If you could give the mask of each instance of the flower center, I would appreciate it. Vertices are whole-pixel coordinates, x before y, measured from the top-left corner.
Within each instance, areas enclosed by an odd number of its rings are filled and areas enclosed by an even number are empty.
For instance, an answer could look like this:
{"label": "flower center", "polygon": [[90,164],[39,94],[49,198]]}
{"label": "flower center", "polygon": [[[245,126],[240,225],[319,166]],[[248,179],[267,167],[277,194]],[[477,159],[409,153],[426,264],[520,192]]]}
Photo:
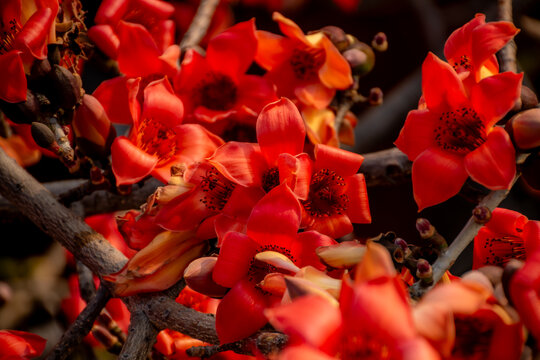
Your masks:
{"label": "flower center", "polygon": [[324,51],[321,49],[312,49],[307,47],[305,48],[295,48],[290,59],[290,63],[293,69],[295,76],[300,80],[312,80],[318,78],[318,72],[320,68],[324,62]]}
{"label": "flower center", "polygon": [[472,69],[472,65],[468,56],[464,55],[462,55],[458,60],[453,62],[453,66],[454,70],[458,73],[466,71],[471,71]]}
{"label": "flower center", "polygon": [[522,238],[505,236],[504,237],[487,239],[484,245],[484,249],[486,249],[487,253],[485,260],[485,265],[492,265],[504,267],[511,259],[525,260],[526,256],[524,242]]}
{"label": "flower center", "polygon": [[478,115],[472,108],[462,108],[456,110],[442,113],[439,119],[440,122],[435,129],[435,141],[441,149],[458,154],[466,154],[476,149],[486,141],[486,136],[485,127]]}
{"label": "flower center", "polygon": [[167,162],[177,151],[177,146],[175,138],[176,134],[172,129],[166,127],[161,123],[150,118],[146,118],[140,124],[137,135],[137,143],[139,148],[147,153],[159,157],[158,165],[161,165]]}
{"label": "flower center", "polygon": [[11,19],[7,25],[0,19],[0,28],[2,29],[0,35],[0,55],[5,54],[13,49],[14,42],[16,34],[22,29],[15,19]]}
{"label": "flower center", "polygon": [[451,355],[461,358],[471,358],[475,355],[481,358],[488,355],[489,347],[493,333],[493,326],[484,319],[484,321],[478,319],[468,318],[461,316],[456,316],[455,318],[456,336],[454,348]]}
{"label": "flower center", "polygon": [[206,194],[199,200],[210,210],[217,211],[221,211],[224,207],[229,199],[235,187],[233,183],[224,178],[214,167],[206,172],[200,183],[202,191]]}
{"label": "flower center", "polygon": [[348,207],[349,199],[347,195],[343,193],[346,185],[344,179],[333,171],[328,169],[321,169],[312,176],[308,199],[302,202],[303,207],[311,216],[318,217],[325,217],[345,214]]}
{"label": "flower center", "polygon": [[360,334],[362,335],[350,334],[346,335],[342,342],[342,347],[341,360],[367,359],[391,359],[388,347],[378,341],[368,334]]}
{"label": "flower center", "polygon": [[[274,266],[268,262],[260,261],[256,258],[257,255],[252,258],[248,272],[248,280],[256,284],[260,283],[264,279],[266,275],[277,272],[282,273],[289,275],[294,273],[286,270],[281,267]],[[291,253],[290,250],[284,247],[276,245],[266,245],[260,247],[257,250],[257,254],[269,251],[270,252],[276,252],[281,254],[289,260],[295,265],[297,261]],[[260,289],[261,291],[265,290]]]}
{"label": "flower center", "polygon": [[276,187],[280,184],[279,171],[277,167],[272,167],[264,172],[262,176],[262,184],[263,190],[267,193],[271,190]]}
{"label": "flower center", "polygon": [[231,109],[235,103],[237,98],[237,86],[230,77],[222,74],[212,73],[199,83],[194,90],[193,100],[196,106],[203,106],[209,109],[214,110],[222,111]]}

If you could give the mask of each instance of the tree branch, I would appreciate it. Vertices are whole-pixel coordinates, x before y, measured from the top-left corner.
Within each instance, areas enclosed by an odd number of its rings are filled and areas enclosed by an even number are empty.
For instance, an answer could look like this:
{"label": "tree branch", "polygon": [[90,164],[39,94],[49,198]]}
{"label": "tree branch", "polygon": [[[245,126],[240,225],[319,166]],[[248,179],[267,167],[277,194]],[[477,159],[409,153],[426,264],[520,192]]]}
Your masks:
{"label": "tree branch", "polygon": [[[498,57],[500,64],[500,71],[503,72],[508,71],[517,72],[517,66],[516,59],[517,47],[514,40],[510,40],[498,53]],[[512,0],[498,0],[498,6],[497,10],[498,14],[498,20],[503,21],[513,22],[512,9]]]}
{"label": "tree branch", "polygon": [[105,286],[101,286],[94,297],[90,300],[85,308],[64,334],[61,339],[47,357],[46,360],[62,360],[68,358],[72,352],[82,341],[84,337],[88,334],[92,327],[94,322],[111,297],[111,293]]}
{"label": "tree branch", "polygon": [[405,154],[396,148],[392,148],[376,152],[370,153],[364,155],[364,160],[360,168],[360,172],[365,176],[367,186],[389,186],[398,184],[409,179],[412,171],[412,163]]}
{"label": "tree branch", "polygon": [[196,46],[204,37],[210,25],[214,13],[220,1],[218,0],[201,0],[200,4],[189,28],[184,35],[184,36],[180,43],[180,48],[183,50]]}
{"label": "tree branch", "polygon": [[126,341],[118,358],[121,360],[145,360],[150,352],[155,342],[158,331],[148,320],[147,316],[141,311],[133,309],[130,309],[131,313],[130,324]]}

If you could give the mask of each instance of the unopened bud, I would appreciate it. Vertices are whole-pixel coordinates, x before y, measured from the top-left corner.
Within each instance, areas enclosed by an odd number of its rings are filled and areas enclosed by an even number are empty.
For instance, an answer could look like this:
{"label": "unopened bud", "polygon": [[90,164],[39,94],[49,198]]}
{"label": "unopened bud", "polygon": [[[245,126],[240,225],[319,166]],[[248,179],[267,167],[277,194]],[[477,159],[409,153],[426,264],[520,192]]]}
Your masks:
{"label": "unopened bud", "polygon": [[472,214],[475,222],[479,224],[486,224],[491,218],[491,213],[490,209],[485,206],[478,206],[473,209]]}
{"label": "unopened bud", "polygon": [[404,239],[400,238],[396,238],[394,241],[394,244],[402,249],[404,257],[408,257],[412,252],[407,243]]}
{"label": "unopened bud", "polygon": [[501,280],[505,295],[511,305],[514,305],[512,300],[510,290],[510,284],[515,273],[519,270],[524,266],[524,262],[516,259],[512,259],[505,265]]}
{"label": "unopened bud", "polygon": [[536,153],[528,156],[526,160],[523,164],[521,168],[522,174],[522,179],[529,188],[536,190],[540,190],[540,172],[537,170],[540,169],[540,153]]}
{"label": "unopened bud", "polygon": [[537,107],[539,103],[536,95],[530,88],[526,86],[522,86],[521,91],[521,97],[522,105],[521,110],[525,110],[535,108]]}
{"label": "unopened bud", "polygon": [[97,186],[101,185],[105,183],[106,179],[103,174],[103,171],[99,168],[95,166],[92,166],[90,170],[90,178],[92,185]]}
{"label": "unopened bud", "polygon": [[382,32],[378,32],[374,37],[372,41],[371,46],[376,50],[380,52],[385,52],[388,48],[388,43],[386,34]]}
{"label": "unopened bud", "polygon": [[344,51],[349,45],[349,40],[346,33],[341,28],[334,26],[326,26],[320,29],[326,36],[327,36],[340,52]]}
{"label": "unopened bud", "polygon": [[348,61],[354,74],[359,75],[364,75],[370,72],[373,68],[375,64],[375,55],[372,48],[368,45],[353,38],[354,42],[350,46],[349,48],[342,53],[343,57]]}
{"label": "unopened bud", "polygon": [[335,245],[317,247],[315,251],[322,263],[329,267],[337,269],[344,269],[351,268],[361,261],[366,251],[366,246],[356,241],[346,241]]}
{"label": "unopened bud", "polygon": [[432,237],[435,233],[436,231],[435,229],[427,219],[423,218],[418,218],[416,222],[416,228],[420,235],[422,239],[428,239]]}
{"label": "unopened bud", "polygon": [[46,59],[42,60],[35,60],[32,65],[30,72],[30,78],[34,80],[38,80],[44,78],[52,69],[50,62]]}
{"label": "unopened bud", "polygon": [[54,145],[58,146],[53,132],[48,126],[42,123],[36,122],[31,123],[31,134],[33,138],[37,145],[45,149],[51,149]]}
{"label": "unopened bud", "polygon": [[188,286],[192,289],[198,292],[214,298],[220,298],[224,296],[228,289],[218,284],[213,280],[212,275],[217,259],[216,257],[201,257],[191,262],[184,271],[184,278]]}
{"label": "unopened bud", "polygon": [[27,89],[27,97],[26,101],[17,103],[11,103],[1,100],[0,101],[0,110],[12,121],[19,124],[30,124],[34,122],[40,121],[40,109],[39,102],[37,98],[33,92]]}
{"label": "unopened bud", "polygon": [[117,185],[117,190],[118,194],[125,196],[131,194],[132,190],[132,186],[131,184],[127,184],[125,185]]}
{"label": "unopened bud", "polygon": [[401,247],[397,246],[393,249],[392,254],[392,256],[393,260],[399,264],[401,264],[404,262],[405,254],[405,253]]}
{"label": "unopened bud", "polygon": [[80,100],[82,92],[81,91],[81,86],[80,78],[78,78],[67,69],[59,65],[54,65],[53,69],[50,73],[49,78],[51,82],[51,85],[47,94],[49,97],[57,107],[65,109],[72,109]]}
{"label": "unopened bud", "polygon": [[540,108],[533,108],[519,113],[512,117],[505,125],[505,129],[509,134],[518,148],[522,150],[531,150],[540,147]]}
{"label": "unopened bud", "polygon": [[421,279],[423,284],[425,285],[429,285],[433,283],[433,272],[432,267],[427,260],[423,259],[418,259],[417,263],[417,267],[416,276],[420,279]]}
{"label": "unopened bud", "polygon": [[377,87],[373,88],[371,88],[370,91],[368,98],[370,105],[375,106],[381,105],[383,102],[383,93],[381,89]]}

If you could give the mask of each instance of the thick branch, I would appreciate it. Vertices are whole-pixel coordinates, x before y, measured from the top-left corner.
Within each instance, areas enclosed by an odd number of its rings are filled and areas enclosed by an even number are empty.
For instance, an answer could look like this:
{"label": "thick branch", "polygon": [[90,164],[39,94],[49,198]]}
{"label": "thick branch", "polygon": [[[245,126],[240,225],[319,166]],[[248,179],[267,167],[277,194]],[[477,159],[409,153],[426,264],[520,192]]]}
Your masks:
{"label": "thick branch", "polygon": [[62,360],[68,358],[71,353],[82,341],[84,337],[88,334],[92,327],[94,322],[111,297],[110,291],[106,287],[101,286],[94,297],[90,301],[85,308],[64,334],[59,342],[51,352],[46,359],[49,360]]}
{"label": "thick branch", "polygon": [[[517,48],[514,40],[510,40],[505,47],[498,52],[498,56],[500,64],[500,71],[503,72],[508,71],[517,72],[516,56]],[[498,20],[504,21],[513,22],[512,9],[512,0],[498,0]]]}
{"label": "thick branch", "polygon": [[405,154],[396,148],[392,148],[376,152],[370,153],[364,155],[364,160],[360,168],[360,172],[365,176],[367,186],[380,186],[378,185],[391,186],[400,183],[410,178],[412,167],[412,163]]}
{"label": "thick branch", "polygon": [[121,360],[145,360],[150,352],[155,342],[158,331],[148,320],[147,316],[141,311],[135,310],[131,310],[130,326],[129,326],[127,339],[118,358]]}
{"label": "thick branch", "polygon": [[12,159],[8,157],[4,151],[0,149],[0,193],[13,204],[20,208],[22,213],[26,216],[48,235],[59,242],[95,273],[99,275],[109,274],[120,270],[127,260],[123,254],[113,247],[99,234],[78,218],[70,211],[58,203],[53,195],[23,169]]}
{"label": "thick branch", "polygon": [[200,4],[189,28],[181,41],[180,46],[182,50],[190,48],[196,46],[204,37],[210,25],[214,12],[220,1],[218,0],[201,0]]}

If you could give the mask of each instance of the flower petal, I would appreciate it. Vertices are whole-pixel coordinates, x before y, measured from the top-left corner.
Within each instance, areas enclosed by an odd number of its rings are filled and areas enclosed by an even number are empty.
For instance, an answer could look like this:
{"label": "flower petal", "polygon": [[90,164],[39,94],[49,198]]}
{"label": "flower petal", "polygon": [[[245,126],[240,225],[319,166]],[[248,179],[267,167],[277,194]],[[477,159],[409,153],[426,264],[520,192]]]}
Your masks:
{"label": "flower petal", "polygon": [[492,190],[505,189],[509,188],[516,174],[515,151],[510,138],[504,129],[496,127],[488,135],[486,142],[475,150],[465,156],[464,164],[467,172],[473,180],[483,185]]}
{"label": "flower petal", "polygon": [[3,78],[2,83],[0,86],[0,99],[12,103],[14,103],[26,101],[27,91],[27,82],[21,57],[20,58],[21,51],[11,51],[0,56],[0,68],[3,69]]}
{"label": "flower petal", "polygon": [[161,53],[147,29],[143,25],[120,21],[117,27],[118,35],[120,42],[117,59],[119,68],[122,73],[130,77],[145,76],[160,73],[162,68],[162,63],[159,59]]}
{"label": "flower petal", "polygon": [[519,31],[514,25],[513,23],[505,21],[500,21],[498,22],[490,22],[477,27],[472,32],[472,37],[471,41],[472,45],[472,61],[478,66],[488,59],[507,44]]}
{"label": "flower petal", "polygon": [[315,171],[322,169],[328,169],[336,171],[341,177],[347,177],[356,174],[362,163],[364,158],[361,155],[338,148],[334,148],[323,144],[317,144],[315,147]]}
{"label": "flower petal", "polygon": [[463,164],[463,158],[459,156],[448,153],[434,147],[427,149],[416,158],[413,164],[412,171],[412,176],[414,197],[420,211],[425,208],[438,204],[457,194],[466,180],[468,175]]}
{"label": "flower petal", "polygon": [[444,49],[444,54],[446,59],[450,60],[458,58],[465,54],[470,54],[470,50],[472,41],[472,33],[474,29],[481,25],[485,24],[485,14],[476,14],[474,18],[470,21],[461,27],[455,30],[448,38],[445,44]]}
{"label": "flower petal", "polygon": [[281,99],[266,106],[262,111],[257,120],[256,129],[258,142],[262,152],[266,159],[269,166],[275,166],[278,158],[281,153],[288,153],[292,155],[296,155],[302,152],[306,135],[304,122],[296,106],[288,98],[281,98]]}
{"label": "flower petal", "polygon": [[112,168],[118,185],[132,184],[141,180],[151,173],[158,161],[157,157],[148,154],[140,149],[127,138],[123,136],[116,138],[111,147],[112,161]]}
{"label": "flower petal", "polygon": [[363,223],[361,224],[371,223],[371,217],[366,184],[365,179],[363,174],[355,174],[347,179],[347,188],[346,193],[349,200],[347,211],[347,215],[352,223]]}
{"label": "flower petal", "polygon": [[296,241],[294,241],[291,247],[291,253],[297,261],[296,265],[299,267],[304,267],[310,265],[319,270],[325,270],[326,266],[322,264],[318,256],[315,251],[319,246],[328,246],[338,244],[333,238],[314,231],[304,231],[306,232],[299,233]]}
{"label": "flower petal", "polygon": [[[132,111],[130,111],[130,107],[138,107],[138,104],[130,104],[136,102],[136,98],[139,88],[140,78],[136,79],[130,79],[127,77],[121,76],[102,82],[94,92],[91,94],[101,102],[111,122],[121,124],[126,124],[128,125],[133,123]],[[138,117],[137,113],[140,111],[136,109],[135,114]]]}
{"label": "flower petal", "polygon": [[2,359],[26,359],[39,356],[44,351],[47,340],[35,334],[16,330],[0,330],[0,347],[2,350]]}
{"label": "flower petal", "polygon": [[418,155],[431,146],[434,145],[434,137],[435,123],[432,112],[427,109],[422,110],[413,110],[408,113],[405,123],[398,137],[395,142],[395,145],[408,156],[409,160],[414,161]]}
{"label": "flower petal", "polygon": [[99,24],[93,26],[89,28],[87,34],[90,40],[97,45],[97,47],[112,59],[116,59],[118,55],[118,48],[121,42],[111,26],[107,24]]}
{"label": "flower petal", "polygon": [[263,174],[268,168],[266,163],[257,144],[237,142],[231,141],[218,148],[213,155],[209,158],[209,162],[216,167],[216,169],[228,179],[243,186],[260,186]]}
{"label": "flower petal", "polygon": [[213,273],[213,280],[220,285],[226,287],[232,287],[243,278],[247,277],[250,266],[258,248],[258,244],[245,234],[234,232],[230,232],[225,235]]}
{"label": "flower petal", "polygon": [[274,12],[272,15],[272,19],[277,22],[283,34],[292,39],[298,40],[304,43],[307,43],[306,37],[303,32],[298,25],[291,20],[285,17],[278,12]]}
{"label": "flower petal", "polygon": [[267,70],[270,70],[279,66],[284,60],[290,58],[287,54],[292,51],[292,41],[286,37],[265,31],[257,30],[256,34],[258,42],[257,52],[254,60],[263,68]]}
{"label": "flower petal", "polygon": [[331,356],[313,347],[306,345],[290,345],[285,348],[280,354],[280,360],[332,360],[336,358]]}
{"label": "flower petal", "polygon": [[312,83],[306,83],[301,83],[294,87],[294,93],[299,100],[306,105],[315,107],[317,109],[323,109],[328,107],[334,97],[336,90],[332,88],[329,88],[322,84],[318,82]]}
{"label": "flower petal", "polygon": [[319,70],[319,78],[324,86],[328,88],[344,90],[351,86],[353,82],[351,68],[348,63],[333,44],[327,36],[323,35],[320,41],[320,45],[324,48],[326,57],[325,56],[325,61]]}
{"label": "flower petal", "polygon": [[144,98],[142,118],[151,118],[158,121],[168,127],[173,127],[181,123],[183,116],[183,103],[174,93],[169,81],[165,78],[163,78],[152,82],[145,87],[144,92]]}
{"label": "flower petal", "polygon": [[280,179],[280,183],[286,183],[293,191],[299,199],[306,200],[308,197],[312,171],[312,161],[309,156],[305,152],[296,156],[293,156],[287,153],[282,153],[278,159],[278,170]]}
{"label": "flower petal", "polygon": [[58,6],[55,1],[53,8],[46,7],[37,9],[35,13],[29,18],[15,38],[13,48],[18,50],[27,51],[34,57],[40,59],[46,58],[47,54],[47,42],[51,26],[53,25],[58,11]]}
{"label": "flower petal", "polygon": [[452,109],[461,107],[467,100],[462,82],[451,66],[430,52],[427,56],[422,66],[422,91],[427,107],[431,110],[447,105]]}

